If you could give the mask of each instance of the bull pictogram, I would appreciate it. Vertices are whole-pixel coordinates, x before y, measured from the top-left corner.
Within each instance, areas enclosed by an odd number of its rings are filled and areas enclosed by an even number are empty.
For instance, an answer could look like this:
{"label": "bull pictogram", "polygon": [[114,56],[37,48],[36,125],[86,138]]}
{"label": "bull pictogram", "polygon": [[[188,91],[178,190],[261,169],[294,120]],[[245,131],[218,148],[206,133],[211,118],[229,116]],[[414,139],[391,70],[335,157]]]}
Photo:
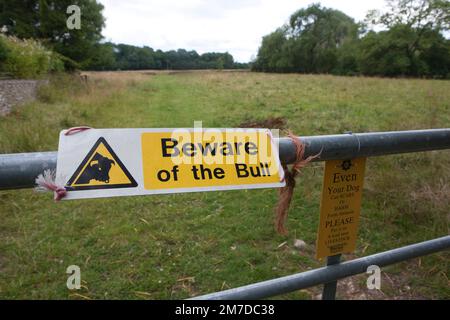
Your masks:
{"label": "bull pictogram", "polygon": [[107,183],[109,183],[110,178],[109,177],[109,172],[112,165],[115,165],[115,161],[103,156],[96,152],[94,156],[86,168],[80,176],[77,181],[77,183],[86,184],[90,182],[93,179]]}
{"label": "bull pictogram", "polygon": [[137,183],[125,166],[112,149],[103,137],[100,137],[88,153],[75,172],[66,184],[66,189],[72,191],[83,190],[114,188],[119,188],[136,187]]}

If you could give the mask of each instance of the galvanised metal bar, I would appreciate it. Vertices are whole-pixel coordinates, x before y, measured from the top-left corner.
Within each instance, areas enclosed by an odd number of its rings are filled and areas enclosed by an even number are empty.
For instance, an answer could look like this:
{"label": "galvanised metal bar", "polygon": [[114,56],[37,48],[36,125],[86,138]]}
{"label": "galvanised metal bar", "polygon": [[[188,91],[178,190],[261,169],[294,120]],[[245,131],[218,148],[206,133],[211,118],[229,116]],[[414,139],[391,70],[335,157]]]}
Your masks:
{"label": "galvanised metal bar", "polygon": [[[318,136],[300,137],[306,146],[305,156],[320,154],[314,161],[320,161],[340,159],[348,159],[360,157],[367,157],[435,150],[450,149],[450,129],[434,129],[430,130],[424,130],[389,132],[349,134]],[[46,169],[55,169],[57,152],[41,152],[36,153],[8,154],[0,155],[0,190],[33,187],[35,178]],[[295,162],[295,146],[291,140],[287,138],[278,139],[280,151],[280,158],[283,163],[289,164]]]}
{"label": "galvanised metal bar", "polygon": [[[321,136],[301,137],[301,139],[306,145],[305,156],[311,156],[321,153],[320,157],[316,161],[334,160],[343,159],[351,159],[361,157],[370,157],[394,154],[418,152],[435,150],[450,149],[450,128],[445,129],[438,129],[390,132],[347,134]],[[279,140],[280,154],[281,161],[284,163],[293,163],[295,160],[295,147],[290,139],[284,138]]]}
{"label": "galvanised metal bar", "polygon": [[35,187],[35,178],[45,170],[48,169],[56,169],[57,152],[36,152],[34,153],[26,153],[8,154],[0,155],[0,190],[27,188]]}
{"label": "galvanised metal bar", "polygon": [[237,300],[260,299],[271,297],[291,292],[334,281],[357,274],[365,273],[369,266],[374,265],[381,267],[401,262],[410,259],[442,251],[450,248],[450,235],[444,237],[435,239],[403,247],[346,262],[336,265],[324,267],[297,274],[270,280],[228,290],[196,297],[192,300]]}

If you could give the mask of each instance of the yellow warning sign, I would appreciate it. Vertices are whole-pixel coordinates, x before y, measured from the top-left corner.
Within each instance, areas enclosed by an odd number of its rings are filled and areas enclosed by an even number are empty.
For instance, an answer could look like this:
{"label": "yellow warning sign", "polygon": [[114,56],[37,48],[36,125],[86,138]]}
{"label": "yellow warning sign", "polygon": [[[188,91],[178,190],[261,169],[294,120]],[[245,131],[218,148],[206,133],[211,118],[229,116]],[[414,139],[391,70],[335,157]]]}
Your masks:
{"label": "yellow warning sign", "polygon": [[366,158],[359,158],[350,160],[335,160],[326,162],[325,169],[321,204],[316,256],[318,259],[343,253],[350,253],[355,250],[361,203]]}
{"label": "yellow warning sign", "polygon": [[143,167],[144,186],[145,190],[155,190],[172,189],[196,191],[218,190],[222,188],[235,189],[265,187],[279,187],[284,185],[282,172],[276,147],[273,144],[270,134],[265,130],[259,130],[247,131],[246,130],[213,130],[200,132],[186,131],[147,132],[143,133],[141,142]]}
{"label": "yellow warning sign", "polygon": [[69,180],[66,185],[66,189],[70,191],[100,189],[119,188],[136,187],[137,183],[121,161],[103,137],[100,137],[88,153]]}

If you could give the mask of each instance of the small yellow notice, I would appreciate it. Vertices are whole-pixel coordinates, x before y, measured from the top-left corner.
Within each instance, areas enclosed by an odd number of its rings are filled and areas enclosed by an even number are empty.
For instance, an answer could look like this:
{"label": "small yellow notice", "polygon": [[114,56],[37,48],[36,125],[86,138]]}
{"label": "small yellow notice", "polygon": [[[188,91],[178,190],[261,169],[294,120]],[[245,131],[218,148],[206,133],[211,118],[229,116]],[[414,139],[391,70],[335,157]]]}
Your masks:
{"label": "small yellow notice", "polygon": [[324,179],[321,204],[316,256],[318,259],[343,253],[352,253],[355,249],[361,204],[366,158],[359,158],[350,160],[339,160],[327,161],[325,167]]}

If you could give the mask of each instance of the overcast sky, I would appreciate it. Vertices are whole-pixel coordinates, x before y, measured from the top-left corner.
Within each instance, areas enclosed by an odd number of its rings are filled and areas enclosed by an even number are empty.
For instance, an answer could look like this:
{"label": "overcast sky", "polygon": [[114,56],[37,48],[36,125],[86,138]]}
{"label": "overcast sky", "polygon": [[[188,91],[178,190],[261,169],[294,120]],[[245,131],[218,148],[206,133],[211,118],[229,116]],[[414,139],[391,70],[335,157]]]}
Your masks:
{"label": "overcast sky", "polygon": [[247,62],[256,54],[261,42],[262,37],[284,24],[293,12],[314,2],[319,2],[324,6],[338,9],[357,20],[362,20],[368,10],[383,8],[384,0],[325,0],[319,1],[297,0],[149,0],[99,0],[105,7],[106,26],[103,31],[104,39],[117,43],[123,43],[141,46],[146,45],[156,49],[168,50],[182,48],[189,50],[195,50],[200,53],[209,52],[230,52],[237,62]]}

